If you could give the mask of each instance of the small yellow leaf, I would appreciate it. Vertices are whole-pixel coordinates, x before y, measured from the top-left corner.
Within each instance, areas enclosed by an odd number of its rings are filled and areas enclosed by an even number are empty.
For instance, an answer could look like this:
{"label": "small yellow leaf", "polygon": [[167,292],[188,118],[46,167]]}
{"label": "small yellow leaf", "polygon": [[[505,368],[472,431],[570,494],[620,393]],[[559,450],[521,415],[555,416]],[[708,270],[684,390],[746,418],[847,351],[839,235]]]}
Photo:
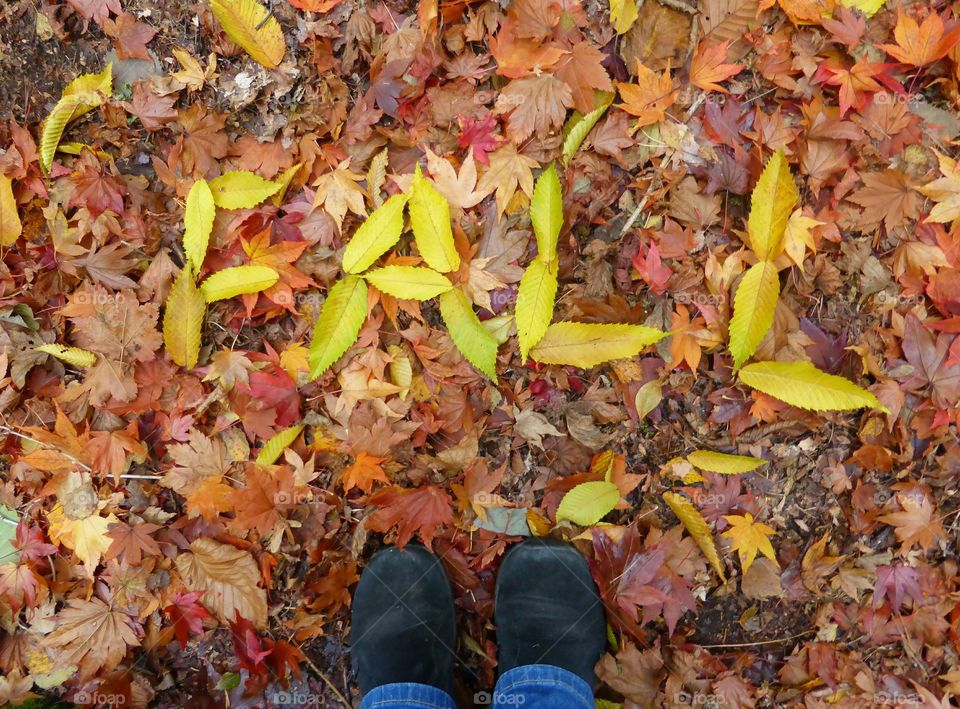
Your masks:
{"label": "small yellow leaf", "polygon": [[38,351],[49,354],[61,360],[78,367],[89,367],[96,363],[96,354],[87,350],[75,347],[70,347],[60,344],[47,344],[34,348]]}
{"label": "small yellow leaf", "polygon": [[375,269],[366,273],[364,277],[380,291],[401,299],[411,299],[421,301],[430,299],[453,288],[451,282],[443,275],[429,268],[392,265],[383,268]]}
{"label": "small yellow leaf", "polygon": [[496,381],[496,358],[498,345],[495,339],[479,320],[465,294],[459,289],[453,289],[440,295],[439,304],[442,318],[455,345],[465,359],[491,379]]}
{"label": "small yellow leaf", "polygon": [[563,221],[562,197],[560,179],[552,162],[537,179],[530,205],[530,216],[538,247],[537,259],[550,263],[556,258],[557,244]]}
{"label": "small yellow leaf", "polygon": [[348,275],[330,289],[314,328],[313,337],[310,347],[311,381],[322,374],[345,353],[356,340],[367,314],[367,287],[365,281],[358,276]]}
{"label": "small yellow leaf", "polygon": [[256,463],[263,465],[272,465],[293,442],[298,438],[304,427],[303,425],[294,425],[279,432],[273,436],[266,442],[256,458]]}
{"label": "small yellow leaf", "polygon": [[719,474],[734,475],[746,473],[754,470],[768,461],[748,456],[736,455],[704,450],[699,450],[691,453],[687,456],[687,461],[701,470]]}
{"label": "small yellow leaf", "polygon": [[293,179],[303,166],[303,162],[298,162],[287,169],[277,177],[273,182],[279,185],[280,189],[272,196],[271,202],[275,207],[280,207],[289,186]]}
{"label": "small yellow leaf", "polygon": [[267,68],[275,68],[284,57],[286,47],[284,37],[279,24],[268,9],[255,0],[211,0],[211,8],[227,35],[256,61]]}
{"label": "small yellow leaf", "polygon": [[635,0],[610,0],[610,20],[611,24],[617,33],[621,35],[627,32],[633,25],[639,16],[637,5]]}
{"label": "small yellow leaf", "polygon": [[216,212],[216,207],[213,195],[207,182],[203,179],[198,179],[192,185],[187,198],[184,216],[184,227],[183,244],[185,253],[194,275],[199,274],[206,254]]}
{"label": "small yellow leaf", "polygon": [[208,303],[229,298],[243,294],[260,292],[269,288],[276,284],[279,279],[279,274],[272,268],[261,265],[245,265],[224,269],[209,276],[200,286],[200,290]]}
{"label": "small yellow leaf", "polygon": [[16,242],[22,231],[22,224],[19,217],[17,204],[12,189],[12,180],[0,172],[0,247],[8,246]]}
{"label": "small yellow leaf", "polygon": [[594,91],[596,109],[584,115],[575,110],[563,127],[563,137],[562,156],[563,164],[568,165],[591,130],[612,103],[615,95],[611,92],[604,92]]}
{"label": "small yellow leaf", "polygon": [[538,258],[531,262],[524,272],[520,284],[517,297],[515,315],[519,347],[522,361],[526,361],[530,349],[539,342],[546,332],[552,318],[556,293],[558,286],[557,276],[558,270],[558,263],[556,259],[546,262]]}
{"label": "small yellow leaf", "polygon": [[825,373],[809,362],[755,362],[740,370],[739,379],[749,386],[795,407],[816,411],[837,410],[852,410],[871,407],[886,411],[873,394],[842,377]]}
{"label": "small yellow leaf", "polygon": [[743,516],[735,515],[724,515],[724,519],[731,525],[730,529],[721,534],[732,541],[732,549],[738,552],[743,573],[745,574],[755,559],[758,551],[768,558],[779,568],[774,549],[768,537],[776,533],[771,527],[756,521],[749,512]]}
{"label": "small yellow leaf", "polygon": [[741,280],[734,297],[734,313],[729,325],[730,350],[733,355],[735,368],[739,368],[755,351],[772,325],[780,288],[778,269],[771,261],[760,261],[749,269]]}
{"label": "small yellow leaf", "polygon": [[639,420],[642,420],[659,405],[662,399],[662,383],[660,379],[653,379],[640,387],[635,396],[635,406]]}
{"label": "small yellow leaf", "polygon": [[840,0],[840,4],[851,9],[856,9],[863,13],[869,19],[884,6],[886,0]]}
{"label": "small yellow leaf", "polygon": [[711,533],[705,520],[697,509],[685,497],[673,492],[664,492],[663,498],[691,536],[721,580],[726,581],[723,564],[720,558]]}
{"label": "small yellow leaf", "polygon": [[163,321],[163,337],[167,352],[173,362],[182,367],[193,369],[197,363],[201,341],[201,334],[206,308],[206,301],[196,285],[190,266],[186,265],[175,281],[167,297]]}
{"label": "small yellow leaf", "polygon": [[530,351],[531,358],[542,363],[574,366],[586,369],[611,360],[633,357],[647,346],[657,342],[668,334],[654,328],[639,325],[580,323],[564,321],[550,325],[544,336]]}
{"label": "small yellow leaf", "polygon": [[389,366],[390,377],[394,385],[401,387],[400,394],[401,398],[405,398],[413,379],[413,371],[411,362],[404,349],[397,345],[391,345],[386,349],[392,360]]}
{"label": "small yellow leaf", "polygon": [[409,210],[411,225],[418,250],[426,263],[432,268],[442,273],[446,273],[458,270],[460,266],[460,257],[455,246],[451,228],[449,206],[444,198],[422,174],[418,163],[413,180],[409,202]]}
{"label": "small yellow leaf", "polygon": [[210,181],[209,186],[215,205],[225,209],[251,209],[273,195],[281,189],[281,184],[264,179],[252,172],[243,170],[228,172]]}
{"label": "small yellow leaf", "polygon": [[794,264],[802,269],[806,253],[808,247],[812,253],[816,253],[816,245],[811,234],[811,230],[825,223],[803,215],[799,207],[791,215],[786,227],[784,238],[784,250],[788,257]]}
{"label": "small yellow leaf", "polygon": [[120,522],[113,513],[103,518],[97,512],[84,518],[74,519],[66,515],[62,506],[58,502],[47,516],[49,524],[49,534],[51,541],[57,544],[63,544],[74,551],[91,577],[103,554],[110,547],[112,540],[106,535],[110,525]]}
{"label": "small yellow leaf", "polygon": [[399,194],[391,197],[373,212],[358,228],[344,250],[342,261],[343,270],[347,273],[356,274],[364,271],[399,240],[404,226],[403,211],[408,199],[407,194]]}
{"label": "small yellow leaf", "polygon": [[613,509],[620,500],[620,490],[614,483],[607,481],[590,481],[577,485],[564,495],[557,509],[556,516],[557,521],[568,520],[580,526],[590,526],[595,524]]}
{"label": "small yellow leaf", "polygon": [[753,191],[751,198],[751,208],[748,220],[748,233],[752,249],[760,260],[772,260],[783,251],[783,238],[788,220],[799,198],[799,192],[793,178],[783,150],[774,153],[768,162]]}

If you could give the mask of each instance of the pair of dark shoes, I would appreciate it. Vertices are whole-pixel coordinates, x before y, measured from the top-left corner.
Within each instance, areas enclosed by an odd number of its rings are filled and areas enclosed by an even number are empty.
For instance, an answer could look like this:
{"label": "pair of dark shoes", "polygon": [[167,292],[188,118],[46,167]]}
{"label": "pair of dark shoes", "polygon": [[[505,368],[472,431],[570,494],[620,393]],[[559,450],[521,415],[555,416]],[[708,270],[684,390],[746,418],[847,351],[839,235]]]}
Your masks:
{"label": "pair of dark shoes", "polygon": [[[437,687],[452,695],[456,632],[453,598],[448,578],[439,559],[421,546],[409,545],[403,549],[390,547],[376,553],[362,574],[352,603],[352,657],[362,695],[385,683],[414,682]],[[539,664],[553,665],[575,673],[592,686],[595,682],[594,666],[604,651],[606,639],[604,610],[584,557],[571,545],[552,540],[529,539],[509,549],[501,564],[495,590],[495,619],[498,641],[500,674],[520,665]]]}

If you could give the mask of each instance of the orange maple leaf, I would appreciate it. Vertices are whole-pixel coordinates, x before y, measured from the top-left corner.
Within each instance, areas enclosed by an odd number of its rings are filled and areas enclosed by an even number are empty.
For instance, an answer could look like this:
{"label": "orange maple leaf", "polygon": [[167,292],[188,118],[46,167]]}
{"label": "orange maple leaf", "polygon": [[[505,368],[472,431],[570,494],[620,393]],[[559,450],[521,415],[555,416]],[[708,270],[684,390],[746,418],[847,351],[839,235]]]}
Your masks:
{"label": "orange maple leaf", "polygon": [[917,67],[932,63],[946,56],[960,41],[960,24],[949,21],[945,23],[942,17],[933,11],[920,24],[905,12],[902,6],[898,6],[898,17],[894,35],[897,44],[882,44],[878,46],[901,62]]}
{"label": "orange maple leaf", "polygon": [[743,65],[726,63],[730,41],[728,40],[722,43],[706,46],[702,42],[691,62],[690,75],[690,81],[696,86],[706,91],[716,91],[728,94],[728,90],[716,83],[728,79],[742,71]]}
{"label": "orange maple leaf", "polygon": [[617,82],[617,86],[624,103],[617,104],[618,108],[636,117],[638,117],[637,128],[656,123],[664,119],[666,109],[674,103],[678,92],[674,87],[668,65],[660,76],[638,61],[636,84]]}
{"label": "orange maple leaf", "polygon": [[404,547],[417,532],[427,547],[431,547],[433,539],[441,526],[453,524],[452,499],[443,488],[433,485],[426,485],[412,489],[395,486],[379,490],[367,499],[370,504],[381,508],[367,518],[368,528],[373,531],[384,532],[396,527],[398,536],[396,542],[397,547]]}
{"label": "orange maple leaf", "polygon": [[367,493],[371,493],[374,482],[390,483],[380,464],[386,459],[373,456],[365,452],[361,452],[355,456],[355,461],[342,471],[339,482],[343,485],[345,493],[356,487]]}

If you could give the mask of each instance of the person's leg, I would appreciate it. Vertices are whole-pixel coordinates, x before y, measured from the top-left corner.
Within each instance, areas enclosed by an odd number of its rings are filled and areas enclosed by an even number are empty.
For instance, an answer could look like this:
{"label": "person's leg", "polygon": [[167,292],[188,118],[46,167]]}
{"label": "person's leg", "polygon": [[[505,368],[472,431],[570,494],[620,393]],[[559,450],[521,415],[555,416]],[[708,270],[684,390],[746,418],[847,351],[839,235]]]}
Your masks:
{"label": "person's leg", "polygon": [[362,696],[361,709],[456,709],[452,698],[455,632],[455,615],[450,585],[439,559],[422,546],[409,545],[403,549],[389,547],[375,554],[362,573],[352,604],[351,652],[357,680]]}
{"label": "person's leg", "polygon": [[492,697],[494,707],[522,707],[526,709],[594,709],[593,688],[596,682],[594,667],[602,655],[606,644],[606,623],[601,599],[584,557],[571,545],[547,539],[530,539],[511,549],[502,562],[497,581],[495,596],[495,620],[498,638],[500,675]]}

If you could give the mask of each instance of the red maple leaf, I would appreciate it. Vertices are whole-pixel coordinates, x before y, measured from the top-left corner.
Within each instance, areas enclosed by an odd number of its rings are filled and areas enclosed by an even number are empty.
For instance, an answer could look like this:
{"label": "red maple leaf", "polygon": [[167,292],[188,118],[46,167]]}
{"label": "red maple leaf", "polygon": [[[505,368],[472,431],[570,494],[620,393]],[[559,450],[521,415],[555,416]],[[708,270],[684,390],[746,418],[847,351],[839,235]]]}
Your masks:
{"label": "red maple leaf", "polygon": [[643,255],[642,248],[635,254],[631,262],[633,266],[656,295],[662,295],[667,289],[667,283],[673,274],[670,269],[662,264],[658,246],[655,242],[651,242],[647,253]]}
{"label": "red maple leaf", "polygon": [[191,633],[198,635],[203,635],[203,620],[212,617],[203,606],[199,604],[198,599],[203,595],[203,591],[194,591],[177,595],[172,603],[164,608],[164,612],[169,616],[173,624],[173,631],[181,645],[181,649],[185,648]]}
{"label": "red maple leaf", "polygon": [[503,143],[503,139],[492,134],[497,125],[496,117],[491,113],[487,113],[483,118],[477,119],[469,117],[459,116],[457,120],[461,130],[461,134],[458,141],[461,148],[471,147],[475,161],[485,165],[489,165],[489,158],[487,153],[494,151]]}
{"label": "red maple leaf", "polygon": [[241,667],[246,670],[252,675],[266,675],[270,670],[264,661],[273,651],[272,647],[265,648],[263,643],[256,633],[252,622],[241,616],[238,610],[236,614],[236,620],[229,623],[235,654]]}
{"label": "red maple leaf", "polygon": [[433,540],[441,526],[453,524],[452,499],[447,492],[440,487],[432,485],[425,485],[417,488],[403,488],[396,486],[379,490],[368,498],[369,503],[381,508],[368,518],[368,528],[374,531],[385,532],[396,527],[398,535],[395,545],[402,547],[408,543],[415,533],[419,534],[427,547],[431,547]]}

